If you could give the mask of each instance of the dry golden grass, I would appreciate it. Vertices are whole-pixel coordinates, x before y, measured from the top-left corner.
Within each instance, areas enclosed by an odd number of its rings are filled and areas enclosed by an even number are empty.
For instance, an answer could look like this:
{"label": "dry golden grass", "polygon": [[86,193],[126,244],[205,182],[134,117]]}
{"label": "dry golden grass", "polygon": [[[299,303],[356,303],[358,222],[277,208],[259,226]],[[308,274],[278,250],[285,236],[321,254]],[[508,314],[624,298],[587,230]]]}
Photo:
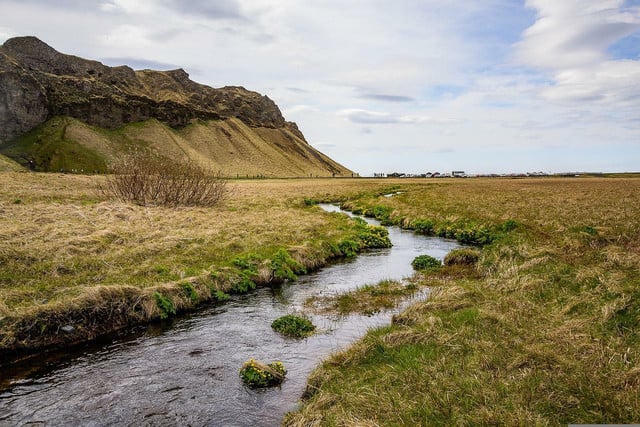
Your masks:
{"label": "dry golden grass", "polygon": [[425,276],[424,283],[434,289],[429,300],[417,303],[395,318],[392,326],[371,332],[359,343],[325,362],[310,378],[307,403],[285,420],[285,425],[348,425],[349,420],[363,420],[380,425],[464,425],[487,424],[524,425],[560,425],[570,423],[628,423],[640,420],[640,335],[640,180],[636,178],[597,178],[547,179],[485,179],[403,182],[403,194],[392,198],[364,197],[350,202],[351,207],[368,208],[378,205],[392,207],[391,220],[408,225],[421,218],[447,222],[470,221],[492,228],[512,219],[518,226],[484,249],[477,274],[448,277]]}
{"label": "dry golden grass", "polygon": [[[303,180],[233,181],[228,184],[233,194],[224,204],[214,208],[181,208],[145,207],[108,200],[96,189],[105,177],[73,175],[17,173],[3,173],[0,192],[0,325],[5,324],[3,343],[17,339],[7,324],[21,319],[32,323],[20,326],[30,330],[53,319],[57,322],[84,323],[93,316],[94,334],[109,328],[97,328],[99,323],[115,322],[116,326],[126,323],[126,317],[113,315],[120,305],[132,304],[141,309],[130,314],[139,320],[156,318],[160,315],[154,295],[155,291],[171,297],[176,311],[195,304],[186,298],[180,285],[189,278],[201,300],[210,300],[214,289],[225,291],[234,283],[227,273],[235,256],[254,252],[267,260],[278,248],[286,248],[298,262],[310,269],[324,265],[333,254],[323,245],[336,242],[353,233],[351,223],[341,216],[327,214],[318,209],[305,206],[304,197],[336,198],[340,195],[381,187],[379,182],[328,180]],[[258,272],[257,282],[271,280],[271,271],[263,265]],[[112,299],[115,309],[103,304],[97,311],[91,308],[99,298]],[[222,273],[219,278],[209,278],[212,272]],[[22,339],[35,341],[40,338],[30,335]]]}
{"label": "dry golden grass", "polygon": [[[129,148],[147,147],[162,156],[171,159],[187,158],[209,169],[220,172],[227,176],[235,178],[263,176],[268,177],[329,177],[333,175],[347,177],[354,176],[351,171],[319,152],[285,128],[273,129],[251,127],[238,119],[199,121],[180,129],[175,129],[155,119],[126,125],[116,130],[107,130],[85,124],[78,120],[68,117],[56,117],[43,125],[39,135],[35,136],[38,167],[44,167],[38,162],[50,162],[66,153],[69,165],[73,165],[74,157],[65,151],[71,145],[76,144],[88,153],[93,166],[84,166],[86,171],[104,170],[104,165],[117,160]],[[43,165],[55,173],[61,168],[69,170],[80,166],[60,166]],[[0,171],[7,170],[10,163],[0,158]],[[23,149],[32,149],[32,145],[22,141]],[[53,144],[51,154],[44,151]],[[14,149],[14,155],[22,151]],[[66,141],[61,145],[60,140]]]}
{"label": "dry golden grass", "polygon": [[[22,320],[19,336],[2,337],[27,341],[48,325],[88,325],[94,335],[106,324],[119,325],[139,315],[141,321],[163,315],[156,293],[171,299],[176,310],[194,305],[184,286],[188,283],[203,301],[229,286],[231,261],[235,256],[257,251],[267,257],[278,248],[288,248],[293,258],[310,268],[322,265],[328,256],[322,242],[336,242],[350,233],[347,219],[305,207],[304,199],[347,200],[356,207],[389,206],[392,220],[407,226],[417,220],[468,221],[494,228],[511,219],[517,226],[484,249],[477,269],[416,277],[420,284],[434,289],[432,298],[411,307],[388,327],[373,331],[351,349],[334,356],[309,378],[308,403],[284,422],[289,425],[396,425],[463,424],[554,425],[570,423],[632,422],[640,417],[640,178],[413,180],[281,180],[233,182],[234,194],[223,206],[211,209],[146,208],[103,200],[94,190],[102,178],[71,175],[4,173],[0,195],[0,317]],[[378,196],[400,188],[404,193],[388,199]],[[261,263],[258,275],[266,280],[271,276]],[[118,307],[127,307],[127,316],[121,316]],[[221,273],[212,279],[209,272]]]}

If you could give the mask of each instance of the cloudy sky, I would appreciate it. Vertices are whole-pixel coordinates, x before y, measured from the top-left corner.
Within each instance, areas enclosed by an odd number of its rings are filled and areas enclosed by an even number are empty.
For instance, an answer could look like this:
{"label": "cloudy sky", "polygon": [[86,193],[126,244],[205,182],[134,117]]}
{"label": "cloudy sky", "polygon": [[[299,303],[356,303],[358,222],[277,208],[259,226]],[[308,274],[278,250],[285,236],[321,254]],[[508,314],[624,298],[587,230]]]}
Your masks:
{"label": "cloudy sky", "polygon": [[59,51],[116,65],[158,69],[184,68],[195,81],[213,86],[240,85],[273,98],[287,119],[296,122],[312,145],[362,175],[393,171],[416,172],[463,170],[469,173],[543,171],[640,171],[640,0],[394,0],[37,0],[0,0],[0,43],[15,35],[35,35]]}

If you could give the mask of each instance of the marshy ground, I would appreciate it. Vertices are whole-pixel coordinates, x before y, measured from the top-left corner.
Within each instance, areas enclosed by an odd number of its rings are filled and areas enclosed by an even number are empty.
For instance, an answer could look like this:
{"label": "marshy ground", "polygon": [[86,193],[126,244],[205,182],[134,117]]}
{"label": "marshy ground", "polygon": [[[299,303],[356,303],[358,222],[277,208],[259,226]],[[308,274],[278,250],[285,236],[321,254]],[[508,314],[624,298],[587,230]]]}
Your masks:
{"label": "marshy ground", "polygon": [[581,179],[470,180],[448,181],[405,187],[403,194],[392,198],[365,197],[349,203],[352,209],[379,213],[390,222],[409,226],[428,223],[432,232],[468,236],[460,230],[485,228],[496,239],[484,247],[476,268],[447,268],[415,276],[416,284],[432,288],[430,297],[396,316],[391,326],[370,332],[359,343],[327,360],[311,377],[304,406],[285,420],[286,425],[442,425],[457,424],[558,425],[570,423],[629,423],[640,418],[640,260],[640,182],[637,178]]}
{"label": "marshy ground", "polygon": [[[392,325],[372,332],[352,347],[329,358],[310,378],[306,403],[284,421],[289,425],[542,424],[631,422],[640,418],[640,213],[640,179],[634,177],[434,180],[400,180],[346,179],[242,181],[231,182],[232,194],[224,204],[214,208],[179,208],[143,207],[107,200],[96,190],[103,177],[52,174],[2,173],[0,192],[0,323],[3,346],[42,341],[49,323],[89,325],[99,334],[99,322],[111,319],[119,327],[132,320],[121,312],[134,307],[129,315],[142,322],[163,315],[156,293],[170,300],[174,310],[187,309],[200,302],[219,299],[216,292],[229,292],[238,277],[238,260],[254,260],[254,280],[273,280],[273,262],[283,248],[295,262],[311,270],[340,254],[341,243],[356,240],[360,230],[346,217],[321,213],[310,201],[343,201],[349,208],[379,217],[383,222],[484,245],[476,266],[454,266],[418,274],[411,280],[415,287],[431,287],[430,297],[396,316]],[[371,289],[360,290],[376,298],[386,291]],[[390,294],[399,292],[393,282],[385,284]],[[402,193],[389,198],[381,195],[401,189]]]}
{"label": "marshy ground", "polygon": [[180,208],[146,207],[109,200],[98,190],[105,177],[57,174],[3,173],[0,195],[0,349],[35,348],[50,344],[83,340],[112,329],[163,317],[207,301],[224,299],[224,293],[245,291],[254,285],[284,279],[294,271],[312,270],[341,255],[341,247],[353,249],[364,245],[359,237],[363,228],[341,216],[329,216],[305,203],[305,197],[333,198],[370,191],[380,191],[382,187],[378,182],[330,180],[233,181],[228,185],[231,193],[225,202],[213,208]]}

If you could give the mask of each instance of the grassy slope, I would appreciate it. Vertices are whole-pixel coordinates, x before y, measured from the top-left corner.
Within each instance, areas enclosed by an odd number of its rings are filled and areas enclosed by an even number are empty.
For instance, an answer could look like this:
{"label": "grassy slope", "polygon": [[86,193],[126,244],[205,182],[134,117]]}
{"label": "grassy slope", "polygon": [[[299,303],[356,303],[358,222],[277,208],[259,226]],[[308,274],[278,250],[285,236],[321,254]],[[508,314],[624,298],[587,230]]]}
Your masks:
{"label": "grassy slope", "polygon": [[337,175],[351,176],[351,172],[320,153],[285,129],[250,128],[237,119],[220,121],[198,122],[183,129],[175,130],[156,120],[131,124],[116,130],[106,130],[86,125],[72,118],[55,117],[14,141],[0,148],[3,153],[21,162],[28,158],[33,160],[36,170],[45,171],[76,170],[105,172],[108,163],[133,147],[151,148],[163,156],[171,158],[186,156],[215,170],[219,170],[229,176],[262,175],[274,177],[312,176],[331,176],[335,171]]}
{"label": "grassy slope", "polygon": [[[95,150],[96,146],[107,147],[107,141],[93,137],[92,132],[83,132],[77,128],[85,127],[79,121],[59,117],[51,119],[14,141],[1,147],[2,153],[21,163],[25,167],[38,170],[58,171],[62,170],[69,171],[76,169],[89,172],[98,171],[103,172],[107,170],[106,162],[105,149]],[[77,138],[80,133],[88,134],[89,138]]]}
{"label": "grassy slope", "polygon": [[189,300],[182,287],[187,280],[195,287],[200,299],[215,299],[215,290],[228,291],[238,280],[238,270],[232,262],[235,257],[252,253],[260,262],[255,281],[269,281],[271,272],[271,260],[281,247],[306,267],[312,270],[338,254],[337,244],[357,233],[352,222],[339,215],[330,215],[303,203],[304,197],[372,191],[377,191],[382,184],[378,181],[332,180],[299,180],[235,181],[230,184],[232,194],[224,204],[215,208],[179,208],[144,207],[106,200],[96,188],[105,178],[101,176],[19,173],[3,173],[0,189],[0,354],[4,345],[33,346],[43,344],[45,339],[55,340],[56,328],[69,324],[75,325],[80,339],[109,327],[109,322],[121,325],[133,321],[142,321],[160,316],[153,294],[160,291],[172,298],[175,308],[188,308],[198,302]]}
{"label": "grassy slope", "polygon": [[0,172],[15,172],[19,171],[24,170],[24,168],[14,161],[5,156],[1,154],[0,155]]}
{"label": "grassy slope", "polygon": [[629,178],[586,179],[492,180],[453,180],[412,187],[404,194],[391,199],[367,198],[355,203],[364,205],[385,204],[395,209],[391,219],[408,225],[417,219],[455,220],[468,219],[488,225],[514,219],[519,225],[503,239],[485,248],[477,271],[461,277],[447,272],[417,277],[418,281],[435,288],[428,302],[417,303],[395,319],[393,325],[371,332],[355,346],[330,358],[309,378],[308,399],[299,412],[289,415],[285,425],[449,425],[453,424],[560,425],[570,423],[630,423],[640,418],[640,179]]}

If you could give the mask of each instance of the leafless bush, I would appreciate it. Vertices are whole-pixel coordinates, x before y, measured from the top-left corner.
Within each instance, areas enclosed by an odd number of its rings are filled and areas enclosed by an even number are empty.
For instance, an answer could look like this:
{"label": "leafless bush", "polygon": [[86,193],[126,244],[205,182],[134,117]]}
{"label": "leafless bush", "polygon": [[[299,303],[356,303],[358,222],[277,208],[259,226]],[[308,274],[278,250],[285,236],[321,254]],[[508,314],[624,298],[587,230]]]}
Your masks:
{"label": "leafless bush", "polygon": [[130,201],[143,206],[156,205],[173,207],[178,206],[213,206],[220,202],[228,195],[227,180],[218,172],[214,172],[191,161],[168,160],[143,152],[135,152],[110,166],[111,173],[101,190],[106,194],[124,201]]}

